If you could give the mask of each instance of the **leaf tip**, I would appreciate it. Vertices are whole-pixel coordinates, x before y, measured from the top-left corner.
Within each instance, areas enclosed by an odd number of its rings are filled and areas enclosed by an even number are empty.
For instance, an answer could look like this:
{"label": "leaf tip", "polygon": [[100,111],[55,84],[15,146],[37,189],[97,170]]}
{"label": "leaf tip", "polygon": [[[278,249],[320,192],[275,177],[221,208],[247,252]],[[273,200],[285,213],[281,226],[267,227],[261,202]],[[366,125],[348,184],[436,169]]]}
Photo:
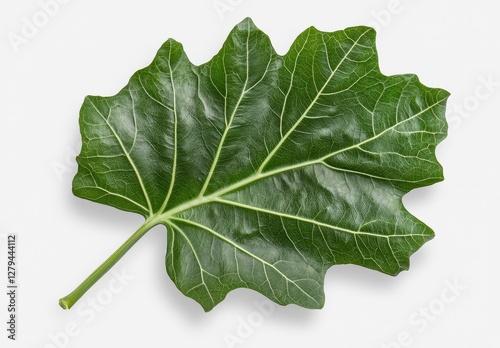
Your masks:
{"label": "leaf tip", "polygon": [[244,26],[248,28],[249,27],[256,27],[255,23],[254,22],[251,18],[252,17],[247,17],[243,19],[238,25]]}

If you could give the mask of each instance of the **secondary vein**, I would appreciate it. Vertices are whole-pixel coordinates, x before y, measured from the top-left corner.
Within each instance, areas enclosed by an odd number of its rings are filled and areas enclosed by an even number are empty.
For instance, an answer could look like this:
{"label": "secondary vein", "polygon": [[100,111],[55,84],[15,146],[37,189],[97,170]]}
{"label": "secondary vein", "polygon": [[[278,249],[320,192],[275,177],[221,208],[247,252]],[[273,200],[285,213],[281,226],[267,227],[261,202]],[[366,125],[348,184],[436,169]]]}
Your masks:
{"label": "secondary vein", "polygon": [[130,164],[137,178],[138,182],[140,186],[147,203],[148,207],[149,214],[152,215],[153,211],[149,196],[146,190],[141,176],[133,160],[130,155],[127,151],[121,139],[116,132],[107,119],[100,111],[90,99],[88,99],[90,103],[94,108],[100,116],[104,120],[116,139]]}

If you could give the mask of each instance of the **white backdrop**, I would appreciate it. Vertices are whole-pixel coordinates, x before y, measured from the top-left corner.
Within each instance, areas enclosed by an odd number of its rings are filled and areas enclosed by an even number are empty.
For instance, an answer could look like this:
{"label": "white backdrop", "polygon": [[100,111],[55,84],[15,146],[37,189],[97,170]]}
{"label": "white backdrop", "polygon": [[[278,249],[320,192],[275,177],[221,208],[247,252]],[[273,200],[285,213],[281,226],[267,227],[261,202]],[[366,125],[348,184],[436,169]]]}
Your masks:
{"label": "white backdrop", "polygon": [[[6,234],[18,233],[18,341],[7,340],[7,295],[0,295],[0,346],[40,348],[137,347],[302,347],[306,346],[362,348],[440,348],[499,347],[498,314],[500,303],[498,274],[500,237],[497,224],[499,188],[498,139],[500,99],[500,32],[499,7],[494,1],[396,0],[325,1],[203,0],[162,1],[28,0],[0,3],[0,160],[0,274],[2,293],[6,292]],[[326,276],[326,304],[323,310],[308,310],[293,306],[283,307],[268,303],[262,295],[248,290],[237,290],[207,315],[196,302],[180,294],[164,271],[165,230],[157,227],[139,242],[71,311],[62,311],[57,302],[114,251],[142,222],[139,216],[76,198],[71,194],[71,181],[76,169],[74,158],[79,149],[78,111],[85,95],[113,95],[125,85],[133,72],[149,64],[161,44],[170,36],[183,43],[190,59],[198,65],[209,60],[219,49],[232,27],[248,15],[269,35],[278,52],[284,54],[296,36],[311,25],[327,32],[363,24],[378,28],[377,46],[383,74],[416,73],[425,85],[447,89],[452,94],[448,102],[449,136],[438,148],[438,157],[445,169],[446,181],[408,194],[404,201],[410,211],[434,229],[437,236],[412,257],[410,270],[395,278],[354,266],[334,266]]]}

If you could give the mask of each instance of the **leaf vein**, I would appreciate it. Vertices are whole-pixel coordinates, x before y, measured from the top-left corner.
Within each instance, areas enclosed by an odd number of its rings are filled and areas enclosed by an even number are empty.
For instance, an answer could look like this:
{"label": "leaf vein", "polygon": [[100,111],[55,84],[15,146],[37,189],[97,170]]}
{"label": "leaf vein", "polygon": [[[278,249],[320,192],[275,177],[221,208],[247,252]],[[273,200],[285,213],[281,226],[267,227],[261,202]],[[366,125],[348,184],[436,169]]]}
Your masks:
{"label": "leaf vein", "polygon": [[141,176],[133,160],[130,155],[126,150],[124,145],[122,141],[114,129],[109,122],[91,100],[89,98],[89,101],[98,114],[103,118],[119,144],[128,161],[132,167],[136,176],[145,198],[147,202],[149,214],[152,215],[153,211],[149,196],[146,190]]}

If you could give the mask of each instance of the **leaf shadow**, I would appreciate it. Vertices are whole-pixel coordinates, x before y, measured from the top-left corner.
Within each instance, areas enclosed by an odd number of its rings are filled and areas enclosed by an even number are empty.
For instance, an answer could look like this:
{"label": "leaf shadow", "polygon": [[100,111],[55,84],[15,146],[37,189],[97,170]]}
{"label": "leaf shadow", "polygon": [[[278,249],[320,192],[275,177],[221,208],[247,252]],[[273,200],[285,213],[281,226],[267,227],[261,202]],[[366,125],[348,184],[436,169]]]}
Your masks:
{"label": "leaf shadow", "polygon": [[66,206],[71,213],[75,212],[75,218],[87,219],[92,221],[92,223],[103,227],[100,231],[89,230],[88,233],[97,233],[101,234],[103,230],[111,229],[121,231],[127,236],[134,232],[144,221],[143,217],[137,214],[132,214],[128,212],[122,211],[113,207],[68,195],[66,198]]}
{"label": "leaf shadow", "polygon": [[351,287],[359,289],[370,289],[370,291],[380,291],[384,293],[394,288],[394,280],[397,278],[386,274],[356,265],[350,264],[345,265],[334,265],[327,273],[324,283],[335,291],[335,284],[341,283],[343,287]]}
{"label": "leaf shadow", "polygon": [[231,292],[224,301],[224,307],[229,307],[232,312],[241,313],[243,318],[247,316],[251,313],[257,311],[262,313],[262,309],[258,306],[264,302],[272,306],[272,313],[268,316],[274,320],[291,325],[295,324],[299,327],[303,327],[307,323],[314,321],[316,311],[308,309],[295,305],[289,305],[283,306],[273,302],[263,295],[256,291],[250,289],[240,288]]}
{"label": "leaf shadow", "polygon": [[429,202],[433,202],[434,198],[438,196],[438,191],[434,189],[431,184],[430,186],[414,189],[403,196],[403,204],[406,209],[411,212],[413,210],[418,211],[421,207],[425,207],[429,206]]}

